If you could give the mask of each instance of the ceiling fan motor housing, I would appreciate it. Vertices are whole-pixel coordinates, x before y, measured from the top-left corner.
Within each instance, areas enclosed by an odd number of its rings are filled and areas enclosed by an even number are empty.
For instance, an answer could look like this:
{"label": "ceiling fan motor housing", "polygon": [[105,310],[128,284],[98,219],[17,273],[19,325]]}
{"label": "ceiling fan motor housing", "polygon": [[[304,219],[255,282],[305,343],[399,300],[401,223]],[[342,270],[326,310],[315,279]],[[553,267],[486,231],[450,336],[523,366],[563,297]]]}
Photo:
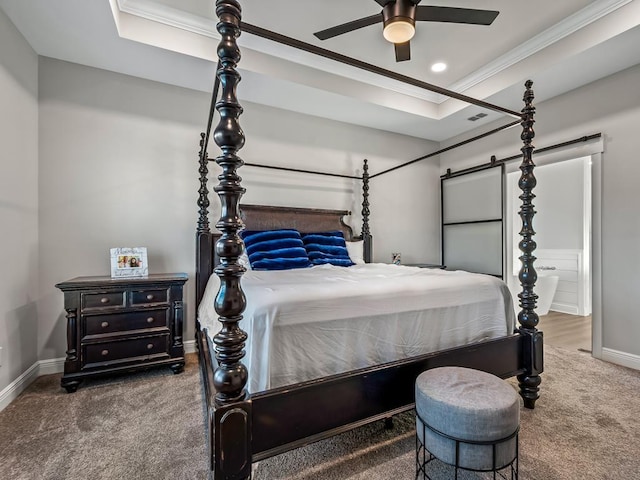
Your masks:
{"label": "ceiling fan motor housing", "polygon": [[383,23],[385,28],[390,23],[398,21],[403,21],[409,23],[413,26],[415,26],[416,3],[415,5],[412,1],[397,0],[394,2],[390,2],[384,7],[382,12],[383,16]]}

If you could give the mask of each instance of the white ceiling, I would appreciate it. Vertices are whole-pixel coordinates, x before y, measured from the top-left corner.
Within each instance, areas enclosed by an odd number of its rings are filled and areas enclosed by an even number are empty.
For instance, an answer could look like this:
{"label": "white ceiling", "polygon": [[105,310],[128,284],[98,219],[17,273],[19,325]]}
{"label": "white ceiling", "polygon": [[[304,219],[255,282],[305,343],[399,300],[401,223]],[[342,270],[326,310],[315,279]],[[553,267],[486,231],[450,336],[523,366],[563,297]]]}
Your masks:
{"label": "white ceiling", "polygon": [[[380,12],[380,6],[373,0],[241,0],[244,21],[422,81],[519,111],[525,79],[532,78],[538,102],[640,63],[640,0],[441,0],[422,0],[422,4],[497,10],[501,12],[492,26],[483,26],[417,22],[415,38],[411,41],[412,60],[396,64],[392,46],[382,38],[381,26],[374,25],[321,42],[312,34],[316,31]],[[0,0],[0,5],[38,54],[203,91],[211,91],[218,35],[215,28],[214,0]],[[240,66],[243,80],[237,90],[241,99],[347,122],[439,141],[504,117],[505,124],[511,117],[442,97],[428,91],[244,33],[239,40],[243,56]],[[448,63],[447,71],[435,75],[429,68],[436,60]],[[489,116],[472,123],[466,119],[482,111]]]}

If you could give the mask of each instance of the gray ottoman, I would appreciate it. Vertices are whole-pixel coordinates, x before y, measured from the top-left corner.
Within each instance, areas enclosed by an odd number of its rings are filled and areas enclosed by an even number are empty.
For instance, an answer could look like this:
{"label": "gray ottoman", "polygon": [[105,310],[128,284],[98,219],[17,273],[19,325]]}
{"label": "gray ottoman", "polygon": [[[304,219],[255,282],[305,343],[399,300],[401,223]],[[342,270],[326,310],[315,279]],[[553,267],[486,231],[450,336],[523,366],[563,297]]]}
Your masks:
{"label": "gray ottoman", "polygon": [[519,398],[514,388],[501,379],[489,373],[462,367],[442,367],[425,371],[417,377],[415,388],[416,403],[417,456],[416,479],[422,472],[423,478],[429,478],[425,466],[435,458],[456,467],[456,479],[459,468],[476,471],[496,471],[511,466],[511,478],[517,478],[518,438],[520,411]]}

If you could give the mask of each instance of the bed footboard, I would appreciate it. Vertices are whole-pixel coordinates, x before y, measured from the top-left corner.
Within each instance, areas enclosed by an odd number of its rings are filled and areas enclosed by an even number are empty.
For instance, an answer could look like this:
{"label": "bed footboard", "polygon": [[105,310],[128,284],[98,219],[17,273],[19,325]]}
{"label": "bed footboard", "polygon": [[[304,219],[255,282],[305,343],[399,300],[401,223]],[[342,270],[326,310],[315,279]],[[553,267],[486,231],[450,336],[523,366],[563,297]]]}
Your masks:
{"label": "bed footboard", "polygon": [[522,337],[519,334],[463,347],[456,348],[367,368],[263,392],[252,395],[252,451],[254,462],[329,437],[413,408],[415,378],[425,370],[437,367],[455,365],[483,370],[504,378],[512,377],[524,371],[521,362]]}
{"label": "bed footboard", "polygon": [[210,465],[214,479],[249,478],[252,463],[350,430],[413,408],[415,378],[426,369],[452,365],[478,369],[506,378],[521,374],[527,370],[522,361],[526,338],[519,334],[471,345],[433,353],[266,391],[222,406],[216,405],[213,378],[215,374],[215,357],[211,355],[211,344],[206,332],[199,331],[198,338],[201,371],[205,393]]}

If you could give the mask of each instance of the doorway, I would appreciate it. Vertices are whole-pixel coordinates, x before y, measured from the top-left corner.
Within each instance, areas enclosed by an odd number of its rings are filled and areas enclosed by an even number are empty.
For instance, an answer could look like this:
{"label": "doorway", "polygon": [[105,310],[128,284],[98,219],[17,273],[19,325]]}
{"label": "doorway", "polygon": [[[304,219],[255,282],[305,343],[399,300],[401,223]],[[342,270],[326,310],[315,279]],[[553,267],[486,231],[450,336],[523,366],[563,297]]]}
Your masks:
{"label": "doorway", "polygon": [[[592,332],[592,198],[591,155],[536,166],[535,173],[538,183],[534,190],[536,197],[534,203],[537,214],[534,220],[535,239],[538,244],[534,254],[537,258],[535,265],[538,277],[534,291],[539,296],[537,312],[540,316],[540,329],[545,332],[545,343],[561,347],[591,351]],[[514,304],[519,312],[517,293],[521,291],[518,275],[520,266],[518,245],[521,220],[518,213],[520,207],[518,181],[520,177],[520,171],[512,171],[506,175],[506,199],[505,280],[514,298]]]}

